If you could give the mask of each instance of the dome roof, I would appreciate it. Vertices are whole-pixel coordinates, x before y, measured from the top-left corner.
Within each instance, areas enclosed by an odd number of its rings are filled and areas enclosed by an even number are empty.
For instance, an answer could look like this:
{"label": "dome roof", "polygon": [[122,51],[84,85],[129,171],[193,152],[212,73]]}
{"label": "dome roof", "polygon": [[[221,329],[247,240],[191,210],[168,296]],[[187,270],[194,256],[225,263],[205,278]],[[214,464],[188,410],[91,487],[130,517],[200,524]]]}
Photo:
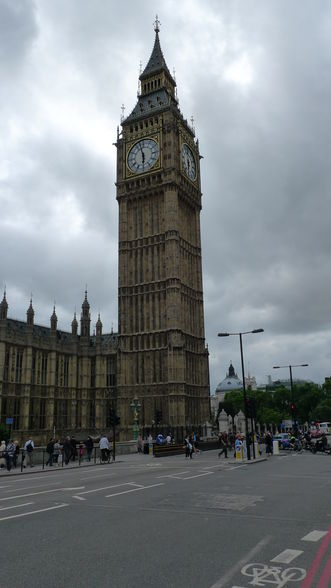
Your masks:
{"label": "dome roof", "polygon": [[230,364],[229,369],[225,379],[220,382],[215,390],[215,394],[220,394],[228,392],[235,390],[241,389],[243,385],[241,380],[238,377],[231,363]]}

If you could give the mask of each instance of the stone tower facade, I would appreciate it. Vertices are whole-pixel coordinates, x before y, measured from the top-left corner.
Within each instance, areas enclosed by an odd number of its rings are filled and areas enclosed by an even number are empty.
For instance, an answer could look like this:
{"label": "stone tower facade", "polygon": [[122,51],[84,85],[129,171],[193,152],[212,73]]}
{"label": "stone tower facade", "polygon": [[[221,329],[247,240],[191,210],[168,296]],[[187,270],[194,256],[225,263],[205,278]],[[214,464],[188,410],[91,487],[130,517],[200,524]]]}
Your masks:
{"label": "stone tower facade", "polygon": [[201,200],[199,150],[194,131],[183,117],[178,106],[175,81],[170,73],[161,50],[159,38],[159,22],[155,21],[155,42],[148,64],[140,76],[140,90],[137,103],[130,115],[122,121],[122,131],[117,138],[117,195],[119,214],[118,365],[118,409],[121,419],[123,438],[130,438],[132,418],[130,405],[136,396],[140,405],[140,421],[146,428],[171,429],[177,439],[181,439],[187,430],[196,430],[209,419],[209,377],[208,352],[205,341],[200,229]]}

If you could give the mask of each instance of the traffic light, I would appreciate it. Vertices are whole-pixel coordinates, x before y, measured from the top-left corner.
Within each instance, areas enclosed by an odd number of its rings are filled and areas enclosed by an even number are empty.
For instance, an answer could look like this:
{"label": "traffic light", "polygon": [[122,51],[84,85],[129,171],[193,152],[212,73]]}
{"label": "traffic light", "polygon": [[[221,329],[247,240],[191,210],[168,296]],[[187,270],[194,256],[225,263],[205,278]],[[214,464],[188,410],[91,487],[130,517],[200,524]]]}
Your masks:
{"label": "traffic light", "polygon": [[249,397],[247,398],[246,399],[246,406],[245,404],[246,410],[246,417],[249,418],[256,418],[256,402],[255,398]]}
{"label": "traffic light", "polygon": [[291,411],[293,415],[295,411],[295,405],[293,401],[291,404]]}

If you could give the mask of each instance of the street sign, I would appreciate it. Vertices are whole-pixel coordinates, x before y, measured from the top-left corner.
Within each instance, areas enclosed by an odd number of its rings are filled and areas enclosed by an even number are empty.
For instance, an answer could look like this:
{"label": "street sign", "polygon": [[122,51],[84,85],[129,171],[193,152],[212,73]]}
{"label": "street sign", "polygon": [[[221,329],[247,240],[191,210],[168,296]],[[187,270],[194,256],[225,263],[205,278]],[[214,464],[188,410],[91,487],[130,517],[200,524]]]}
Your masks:
{"label": "street sign", "polygon": [[13,424],[13,420],[15,420],[11,417],[6,417],[6,425],[11,425]]}

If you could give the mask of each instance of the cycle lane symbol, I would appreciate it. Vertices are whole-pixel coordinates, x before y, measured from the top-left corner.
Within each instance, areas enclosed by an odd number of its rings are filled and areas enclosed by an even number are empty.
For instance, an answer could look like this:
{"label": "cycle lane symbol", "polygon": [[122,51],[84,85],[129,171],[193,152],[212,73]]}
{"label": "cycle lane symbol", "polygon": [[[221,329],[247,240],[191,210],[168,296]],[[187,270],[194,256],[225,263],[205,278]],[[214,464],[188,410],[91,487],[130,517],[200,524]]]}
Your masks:
{"label": "cycle lane symbol", "polygon": [[301,582],[306,576],[306,570],[302,568],[288,567],[290,568],[282,568],[278,566],[270,566],[260,563],[249,563],[242,568],[241,571],[242,575],[253,578],[248,583],[252,586],[257,586],[264,587],[272,584],[276,588],[283,588],[288,585],[288,582]]}

